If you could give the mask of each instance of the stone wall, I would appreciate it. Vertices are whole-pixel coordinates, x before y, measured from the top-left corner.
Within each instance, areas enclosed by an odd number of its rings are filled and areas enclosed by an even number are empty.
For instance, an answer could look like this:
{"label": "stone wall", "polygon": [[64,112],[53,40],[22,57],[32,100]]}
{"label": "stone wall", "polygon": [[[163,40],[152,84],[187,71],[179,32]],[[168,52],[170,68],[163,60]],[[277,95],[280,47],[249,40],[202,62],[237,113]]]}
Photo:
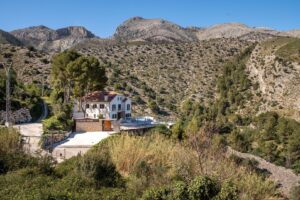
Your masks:
{"label": "stone wall", "polygon": [[[30,122],[32,119],[29,109],[25,108],[21,108],[21,109],[14,111],[13,110],[10,114],[10,120],[13,124],[22,123]],[[0,124],[4,124],[6,119],[6,111],[0,111]]]}
{"label": "stone wall", "polygon": [[75,131],[78,132],[91,132],[102,131],[102,121],[100,120],[77,120],[75,121],[76,125]]}

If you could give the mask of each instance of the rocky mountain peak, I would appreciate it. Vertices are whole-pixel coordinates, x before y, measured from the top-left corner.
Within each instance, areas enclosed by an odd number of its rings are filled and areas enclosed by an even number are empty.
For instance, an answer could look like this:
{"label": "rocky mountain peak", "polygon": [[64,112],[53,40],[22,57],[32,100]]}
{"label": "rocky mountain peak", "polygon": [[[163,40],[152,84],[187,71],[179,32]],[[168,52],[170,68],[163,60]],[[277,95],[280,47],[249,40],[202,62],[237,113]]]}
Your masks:
{"label": "rocky mountain peak", "polygon": [[58,35],[57,34],[54,30],[42,25],[38,26],[33,26],[26,28],[16,30],[11,32],[12,36],[13,35],[20,40],[25,44],[27,44],[31,42],[32,40],[39,41],[51,41],[57,39]]}
{"label": "rocky mountain peak", "polygon": [[59,37],[66,37],[70,36],[78,38],[92,38],[96,36],[85,28],[81,26],[68,26],[70,27],[60,28],[62,29],[57,29],[56,32],[57,33]]}
{"label": "rocky mountain peak", "polygon": [[133,40],[150,41],[185,41],[183,42],[192,41],[196,41],[196,37],[189,32],[185,31],[185,29],[171,22],[161,19],[146,19],[139,17],[134,17],[128,20],[127,20],[118,27],[114,36],[116,38],[125,41]]}
{"label": "rocky mountain peak", "polygon": [[52,50],[57,51],[64,50],[86,39],[95,37],[95,35],[82,26],[71,26],[54,30],[42,25],[38,26],[34,26],[22,29],[19,29],[11,32],[12,35],[20,40],[24,44],[33,46],[38,49],[48,50]]}

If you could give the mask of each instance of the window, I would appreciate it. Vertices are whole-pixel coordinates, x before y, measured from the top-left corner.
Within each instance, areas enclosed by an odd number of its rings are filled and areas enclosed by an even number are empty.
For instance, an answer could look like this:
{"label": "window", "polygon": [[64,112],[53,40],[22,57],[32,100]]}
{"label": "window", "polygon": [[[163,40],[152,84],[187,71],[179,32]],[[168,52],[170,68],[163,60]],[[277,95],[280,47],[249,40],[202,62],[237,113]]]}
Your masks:
{"label": "window", "polygon": [[127,118],[131,118],[131,114],[129,113],[128,113],[124,116]]}
{"label": "window", "polygon": [[127,104],[127,110],[130,110],[130,104]]}
{"label": "window", "polygon": [[112,119],[116,119],[117,118],[117,114],[112,114]]}
{"label": "window", "polygon": [[116,105],[114,103],[112,106],[112,111],[116,111]]}
{"label": "window", "polygon": [[118,104],[118,110],[121,110],[121,104]]}
{"label": "window", "polygon": [[89,104],[86,104],[86,108],[89,108]]}
{"label": "window", "polygon": [[96,118],[96,114],[94,114],[94,118]]}
{"label": "window", "polygon": [[100,109],[104,109],[104,104],[99,104]]}
{"label": "window", "polygon": [[97,104],[93,104],[92,108],[94,109],[97,108]]}

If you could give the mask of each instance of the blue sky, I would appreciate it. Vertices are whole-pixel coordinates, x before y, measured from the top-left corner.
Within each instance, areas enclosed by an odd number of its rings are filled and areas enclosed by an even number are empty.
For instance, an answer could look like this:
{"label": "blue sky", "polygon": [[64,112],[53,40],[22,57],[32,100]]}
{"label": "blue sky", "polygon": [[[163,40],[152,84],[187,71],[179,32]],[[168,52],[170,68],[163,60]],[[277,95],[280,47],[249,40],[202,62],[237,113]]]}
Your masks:
{"label": "blue sky", "polygon": [[117,26],[130,17],[139,16],[146,18],[162,18],[173,22],[183,26],[195,26],[204,27],[220,23],[229,22],[240,22],[250,26],[269,27],[281,30],[300,29],[300,0],[250,0],[246,1],[242,0],[122,0],[48,0],[0,0],[0,5],[1,9],[0,16],[0,29],[7,31],[30,26],[44,25],[54,29],[72,25],[82,25],[100,37],[107,37],[113,34]]}

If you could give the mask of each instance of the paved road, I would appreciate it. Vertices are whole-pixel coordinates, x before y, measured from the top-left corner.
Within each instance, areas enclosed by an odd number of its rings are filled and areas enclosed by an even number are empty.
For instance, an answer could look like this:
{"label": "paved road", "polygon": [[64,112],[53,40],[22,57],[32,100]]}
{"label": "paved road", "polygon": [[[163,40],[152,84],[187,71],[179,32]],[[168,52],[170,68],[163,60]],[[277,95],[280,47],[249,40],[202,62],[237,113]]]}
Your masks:
{"label": "paved road", "polygon": [[62,162],[63,160],[68,159],[79,154],[83,154],[87,152],[92,146],[98,143],[102,140],[108,137],[114,133],[116,132],[93,132],[77,133],[75,132],[70,135],[67,139],[56,144],[52,152],[52,156],[57,159],[58,162]]}
{"label": "paved road", "polygon": [[255,159],[258,163],[258,168],[267,170],[271,173],[270,177],[274,182],[278,183],[282,186],[281,188],[284,194],[288,196],[292,187],[293,187],[300,183],[300,176],[295,174],[291,169],[288,169],[281,166],[278,166],[265,160],[260,157],[247,153],[242,153],[235,150],[229,147],[228,148],[228,152],[230,155],[233,154],[242,158],[244,158]]}
{"label": "paved road", "polygon": [[41,150],[39,144],[40,139],[43,132],[41,123],[30,123],[26,124],[14,125],[14,129],[15,128],[19,130],[21,135],[22,135],[25,142],[24,146],[25,150],[31,153],[35,153],[37,150]]}
{"label": "paved road", "polygon": [[48,113],[48,110],[47,105],[43,100],[43,113],[38,120],[34,123],[27,123],[23,124],[15,125],[13,127],[19,130],[21,135],[23,136],[23,140],[25,141],[24,148],[27,151],[34,154],[37,151],[41,151],[41,149],[39,143],[41,137],[43,133],[43,130],[41,121],[47,117]]}

